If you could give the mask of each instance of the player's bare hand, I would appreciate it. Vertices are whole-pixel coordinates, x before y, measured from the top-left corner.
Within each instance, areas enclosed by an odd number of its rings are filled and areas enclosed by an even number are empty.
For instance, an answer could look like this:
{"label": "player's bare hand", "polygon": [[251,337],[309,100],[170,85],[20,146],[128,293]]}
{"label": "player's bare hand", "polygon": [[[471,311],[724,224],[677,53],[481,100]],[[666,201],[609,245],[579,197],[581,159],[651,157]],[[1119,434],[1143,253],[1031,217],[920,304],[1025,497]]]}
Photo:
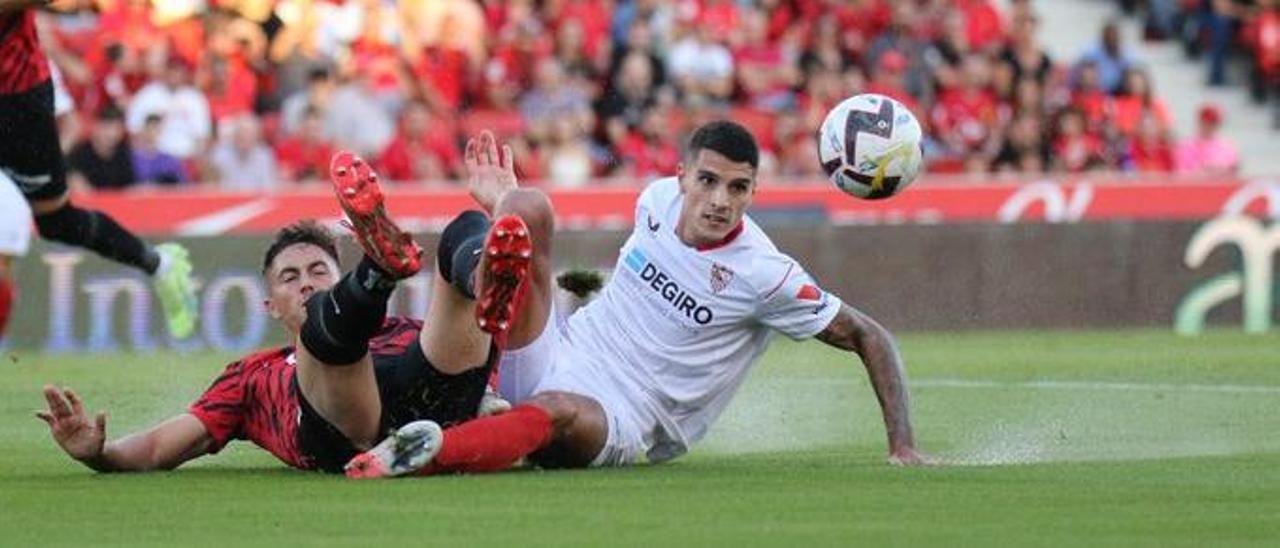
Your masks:
{"label": "player's bare hand", "polygon": [[913,448],[907,447],[897,449],[891,452],[887,460],[889,464],[896,466],[910,467],[927,466],[935,466],[941,464],[938,460],[932,457],[922,454]]}
{"label": "player's bare hand", "polygon": [[82,402],[77,394],[71,389],[61,389],[52,385],[46,385],[43,391],[49,409],[36,412],[36,416],[48,424],[52,437],[68,455],[78,460],[85,461],[96,458],[102,454],[105,440],[105,413],[99,413],[91,421],[84,411]]}
{"label": "player's bare hand", "polygon": [[484,130],[476,137],[469,138],[466,144],[464,155],[464,161],[467,173],[469,190],[474,199],[487,211],[491,213],[499,200],[507,191],[517,188],[518,182],[514,169],[514,155],[510,145],[503,144],[500,152],[496,139],[490,131]]}

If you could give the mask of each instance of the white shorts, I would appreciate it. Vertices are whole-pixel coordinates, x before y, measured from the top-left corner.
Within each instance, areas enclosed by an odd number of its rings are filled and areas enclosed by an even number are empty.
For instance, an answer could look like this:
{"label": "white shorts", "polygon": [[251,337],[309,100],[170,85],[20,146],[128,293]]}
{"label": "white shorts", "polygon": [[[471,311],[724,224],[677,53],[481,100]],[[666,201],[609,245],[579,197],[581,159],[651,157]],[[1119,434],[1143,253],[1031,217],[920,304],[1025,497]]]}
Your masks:
{"label": "white shorts", "polygon": [[633,465],[641,462],[652,445],[651,434],[655,420],[643,402],[634,401],[637,396],[617,379],[601,371],[565,338],[564,326],[552,306],[551,315],[541,335],[527,346],[513,350],[504,351],[499,365],[499,392],[512,403],[519,403],[536,394],[554,391],[572,393],[592,398],[604,408],[609,431],[604,447],[591,464],[592,467]]}
{"label": "white shorts", "polygon": [[32,214],[26,199],[18,189],[16,184],[0,169],[0,255],[19,256],[25,255],[29,248],[32,231]]}

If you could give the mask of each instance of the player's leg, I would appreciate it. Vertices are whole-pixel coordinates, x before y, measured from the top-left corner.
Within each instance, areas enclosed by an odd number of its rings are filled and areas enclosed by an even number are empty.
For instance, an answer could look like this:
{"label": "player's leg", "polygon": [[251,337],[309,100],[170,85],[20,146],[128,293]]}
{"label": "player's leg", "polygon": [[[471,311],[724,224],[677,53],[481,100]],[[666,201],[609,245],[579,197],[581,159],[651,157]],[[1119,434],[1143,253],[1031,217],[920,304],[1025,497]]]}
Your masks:
{"label": "player's leg", "polygon": [[586,467],[593,464],[604,449],[609,436],[609,426],[603,406],[589,396],[565,392],[549,392],[540,394],[502,414],[480,418],[443,430],[429,420],[410,423],[372,449],[356,457],[347,466],[347,476],[357,478],[365,478],[462,472],[473,473],[504,470],[526,457],[545,468]]}
{"label": "player's leg", "polygon": [[543,192],[530,188],[517,188],[503,196],[494,210],[494,219],[501,219],[505,216],[516,216],[521,219],[529,233],[532,249],[529,265],[529,276],[525,282],[524,295],[517,310],[514,305],[485,307],[486,294],[481,294],[479,315],[492,321],[499,321],[505,318],[512,318],[510,329],[507,335],[507,348],[521,348],[537,340],[548,325],[554,292],[554,281],[552,277],[552,240],[556,231],[556,222],[549,198]]}
{"label": "player's leg", "polygon": [[359,265],[328,290],[317,292],[306,303],[307,317],[300,330],[297,354],[297,378],[303,396],[314,410],[359,448],[367,447],[379,438],[382,406],[371,359],[368,353],[369,341],[384,323],[389,298],[398,280],[412,275],[419,270],[421,250],[408,234],[395,225],[387,215],[376,177],[367,163],[349,153],[340,153],[332,160],[331,173],[337,196],[365,253]]}
{"label": "player's leg", "polygon": [[491,335],[480,329],[473,317],[476,306],[475,295],[475,273],[490,225],[488,217],[479,211],[465,211],[453,220],[442,233],[436,253],[437,272],[432,281],[430,304],[419,339],[424,354],[431,366],[444,374],[455,374],[484,365],[490,351]]}
{"label": "player's leg", "polygon": [[[505,284],[506,290],[485,291],[491,298],[482,304],[490,308],[501,307],[506,311],[508,303],[518,307],[522,287],[528,274],[531,248],[528,232],[517,218],[500,219],[492,224],[484,213],[472,210],[461,213],[443,231],[437,250],[437,273],[432,282],[431,305],[419,336],[419,344],[424,356],[425,375],[457,389],[461,393],[444,395],[453,402],[450,408],[470,401],[471,386],[465,380],[473,376],[467,373],[482,367],[488,371],[495,345],[500,348],[511,320],[504,319],[487,324],[476,302],[477,287]],[[483,416],[510,410],[510,403],[498,395],[496,388],[486,383],[479,403],[469,410]],[[513,223],[520,225],[519,230],[512,229]],[[486,266],[480,269],[482,257]]]}
{"label": "player's leg", "polygon": [[0,337],[2,339],[16,299],[16,285],[13,273],[13,264],[16,259],[25,255],[28,249],[31,235],[30,210],[24,198],[13,183],[4,173],[0,171]]}
{"label": "player's leg", "polygon": [[[476,315],[491,326],[509,320],[510,327],[504,347],[508,349],[522,348],[537,340],[544,331],[551,311],[553,293],[552,267],[554,224],[554,212],[549,198],[541,190],[515,187],[510,147],[504,147],[502,154],[491,132],[482,132],[478,139],[472,139],[467,143],[466,159],[470,172],[472,192],[490,211],[494,220],[509,216],[517,216],[522,220],[532,247],[528,278],[519,310],[515,310],[515,303],[498,304],[501,300],[490,299],[483,287],[479,296],[480,307]],[[486,269],[492,264],[503,264],[487,260],[481,269]],[[495,292],[501,289],[500,285],[489,286]]]}
{"label": "player's leg", "polygon": [[66,181],[66,174],[53,111],[53,86],[47,82],[27,92],[5,97],[0,108],[0,167],[15,183],[29,203],[39,235],[44,239],[88,249],[108,259],[140,269],[153,278],[171,333],[182,339],[193,331],[198,313],[194,288],[190,278],[190,264],[185,250],[175,244],[152,248],[109,216],[99,211],[80,209],[70,202]]}

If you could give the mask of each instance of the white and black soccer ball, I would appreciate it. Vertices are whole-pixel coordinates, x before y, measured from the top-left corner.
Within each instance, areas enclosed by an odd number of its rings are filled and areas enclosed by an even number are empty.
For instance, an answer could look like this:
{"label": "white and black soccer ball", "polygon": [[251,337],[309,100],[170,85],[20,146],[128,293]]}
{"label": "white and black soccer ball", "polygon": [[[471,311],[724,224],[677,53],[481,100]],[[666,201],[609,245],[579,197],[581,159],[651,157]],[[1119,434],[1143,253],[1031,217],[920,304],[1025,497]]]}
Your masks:
{"label": "white and black soccer ball", "polygon": [[923,165],[922,129],[916,117],[901,103],[891,98],[876,94],[860,94],[845,100],[831,110],[824,120],[818,133],[818,153],[823,168],[832,183],[840,190],[855,197],[875,200],[889,197],[904,189],[917,177]]}

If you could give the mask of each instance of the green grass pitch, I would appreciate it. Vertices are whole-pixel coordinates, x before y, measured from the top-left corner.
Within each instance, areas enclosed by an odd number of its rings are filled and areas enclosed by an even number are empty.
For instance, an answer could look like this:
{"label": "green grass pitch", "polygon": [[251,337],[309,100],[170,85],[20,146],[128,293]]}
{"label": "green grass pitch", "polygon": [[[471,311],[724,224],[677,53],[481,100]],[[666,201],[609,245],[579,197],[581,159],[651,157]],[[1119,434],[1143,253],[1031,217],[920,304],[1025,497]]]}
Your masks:
{"label": "green grass pitch", "polygon": [[707,439],[692,454],[669,464],[626,469],[561,472],[519,471],[492,475],[361,482],[290,470],[246,442],[167,474],[97,475],[63,457],[32,412],[41,405],[40,385],[61,382],[80,390],[89,408],[109,410],[108,433],[118,435],[180,412],[233,356],[142,354],[72,357],[20,352],[0,358],[0,545],[499,545],[620,545],[677,546],[726,545],[1203,546],[1280,544],[1280,337],[1218,332],[1191,339],[1154,331],[907,334],[900,341],[910,372],[917,435],[923,448],[956,464],[932,469],[899,469],[884,465],[884,433],[873,397],[859,363],[818,343],[777,342]]}

